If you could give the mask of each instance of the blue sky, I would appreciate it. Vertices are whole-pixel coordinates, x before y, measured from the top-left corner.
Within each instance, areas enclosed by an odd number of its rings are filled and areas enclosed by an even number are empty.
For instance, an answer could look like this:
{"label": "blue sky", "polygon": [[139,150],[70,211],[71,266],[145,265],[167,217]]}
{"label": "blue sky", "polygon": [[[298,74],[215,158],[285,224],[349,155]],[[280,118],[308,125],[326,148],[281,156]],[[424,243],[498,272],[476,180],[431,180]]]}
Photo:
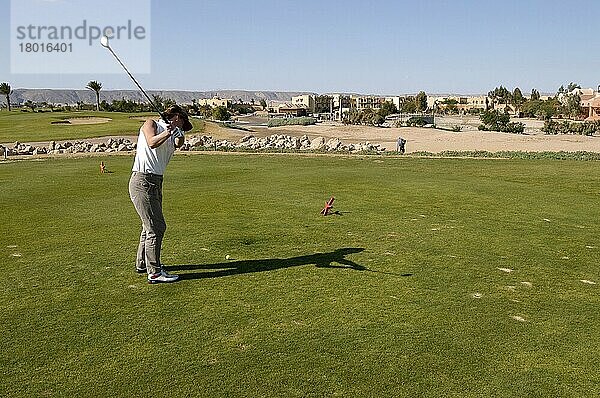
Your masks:
{"label": "blue sky", "polygon": [[[206,91],[224,89],[330,92],[354,92],[368,94],[404,94],[423,90],[429,93],[485,93],[497,86],[518,87],[526,94],[535,88],[542,92],[555,92],[559,86],[573,81],[585,87],[597,87],[600,82],[600,35],[596,34],[595,18],[600,14],[600,1],[584,0],[575,3],[555,0],[454,1],[432,0],[411,1],[397,0],[362,1],[354,0],[306,0],[302,1],[270,0],[238,1],[212,0],[187,1],[177,0],[164,1],[152,0],[151,5],[151,74],[135,74],[146,89],[174,89]],[[90,79],[102,82],[105,89],[134,89],[126,74],[83,73],[79,74],[11,74],[9,45],[10,29],[9,0],[0,0],[5,12],[0,13],[0,81],[7,81],[15,88],[83,88]],[[91,65],[111,56],[100,48],[96,59],[90,57]],[[119,54],[128,65],[128,51]],[[43,0],[49,3],[80,0]]]}

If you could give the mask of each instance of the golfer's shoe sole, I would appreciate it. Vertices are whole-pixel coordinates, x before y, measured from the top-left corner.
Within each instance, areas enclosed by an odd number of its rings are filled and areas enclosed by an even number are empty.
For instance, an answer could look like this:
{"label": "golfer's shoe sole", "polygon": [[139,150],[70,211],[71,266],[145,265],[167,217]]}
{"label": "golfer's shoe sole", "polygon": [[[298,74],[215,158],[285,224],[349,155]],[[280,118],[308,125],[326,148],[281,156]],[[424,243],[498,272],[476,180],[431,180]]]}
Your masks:
{"label": "golfer's shoe sole", "polygon": [[165,272],[166,271],[161,271],[160,273],[154,274],[149,274],[148,277],[148,284],[167,283],[171,283],[176,281],[180,278],[179,277],[178,275],[171,275]]}

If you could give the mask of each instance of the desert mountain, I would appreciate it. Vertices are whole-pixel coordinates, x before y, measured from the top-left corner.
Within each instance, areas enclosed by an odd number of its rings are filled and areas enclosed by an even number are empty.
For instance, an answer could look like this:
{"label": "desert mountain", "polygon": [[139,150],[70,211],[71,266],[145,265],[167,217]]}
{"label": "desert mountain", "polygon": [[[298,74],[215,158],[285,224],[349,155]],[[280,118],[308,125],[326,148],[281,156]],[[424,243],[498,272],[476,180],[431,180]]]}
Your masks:
{"label": "desert mountain", "polygon": [[[193,99],[211,98],[216,97],[230,99],[237,101],[249,102],[253,99],[257,103],[262,99],[268,101],[272,100],[277,101],[290,101],[291,97],[303,94],[312,94],[307,92],[250,91],[238,90],[199,91],[153,90],[148,90],[148,95],[156,95],[174,100],[178,103],[183,104],[191,104]],[[95,103],[95,93],[89,90],[61,89],[15,89],[11,97],[11,101],[15,104],[19,104],[29,100],[36,103],[40,103],[45,102],[55,104],[64,104],[73,105],[79,102],[90,103]],[[100,99],[109,102],[124,99],[142,102],[147,101],[141,92],[134,90],[101,90],[100,95]]]}

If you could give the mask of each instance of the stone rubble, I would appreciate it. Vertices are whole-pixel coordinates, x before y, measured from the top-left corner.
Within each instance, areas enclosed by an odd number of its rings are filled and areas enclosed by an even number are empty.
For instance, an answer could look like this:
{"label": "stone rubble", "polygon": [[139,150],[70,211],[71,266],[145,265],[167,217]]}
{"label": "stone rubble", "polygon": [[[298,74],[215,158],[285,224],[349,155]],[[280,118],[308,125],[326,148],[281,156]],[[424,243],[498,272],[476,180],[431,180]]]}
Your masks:
{"label": "stone rubble", "polygon": [[[373,144],[368,142],[353,144],[346,144],[337,138],[326,139],[322,137],[317,137],[312,140],[307,136],[297,137],[275,134],[267,137],[256,137],[252,135],[246,135],[237,142],[225,140],[217,140],[210,136],[192,136],[187,139],[184,145],[180,150],[185,151],[205,150],[226,151],[244,150],[249,151],[308,151],[357,153],[358,152],[371,152],[380,153],[386,150],[379,144]],[[12,147],[4,147],[0,145],[0,157],[7,156],[38,155],[55,155],[60,154],[130,152],[136,150],[136,144],[127,139],[121,138],[109,138],[106,143],[93,143],[85,141],[79,141],[58,143],[52,140],[47,147],[36,147],[30,144],[15,142]]]}
{"label": "stone rubble", "polygon": [[301,151],[344,152],[375,152],[379,153],[386,150],[379,144],[372,144],[368,142],[353,144],[346,144],[337,138],[333,138],[326,141],[324,137],[317,137],[312,140],[306,135],[298,137],[274,134],[266,137],[256,137],[252,135],[247,135],[241,138],[237,143],[224,140],[215,140],[210,136],[197,136],[189,138],[181,149],[184,150],[237,150],[235,149],[260,151],[264,150]]}

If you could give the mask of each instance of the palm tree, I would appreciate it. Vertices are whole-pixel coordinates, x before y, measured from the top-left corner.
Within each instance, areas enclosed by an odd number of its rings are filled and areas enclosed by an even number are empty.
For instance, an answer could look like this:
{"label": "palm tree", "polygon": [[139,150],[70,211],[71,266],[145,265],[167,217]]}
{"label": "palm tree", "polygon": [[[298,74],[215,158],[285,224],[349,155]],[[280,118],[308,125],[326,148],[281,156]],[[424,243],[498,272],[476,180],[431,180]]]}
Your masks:
{"label": "palm tree", "polygon": [[10,85],[5,82],[0,84],[0,94],[5,95],[8,109],[8,111],[11,111],[11,107],[10,96],[13,92]]}
{"label": "palm tree", "polygon": [[102,88],[102,84],[96,81],[91,81],[87,84],[86,88],[91,90],[95,92],[96,96],[96,109],[98,112],[100,108],[100,104],[99,93]]}

